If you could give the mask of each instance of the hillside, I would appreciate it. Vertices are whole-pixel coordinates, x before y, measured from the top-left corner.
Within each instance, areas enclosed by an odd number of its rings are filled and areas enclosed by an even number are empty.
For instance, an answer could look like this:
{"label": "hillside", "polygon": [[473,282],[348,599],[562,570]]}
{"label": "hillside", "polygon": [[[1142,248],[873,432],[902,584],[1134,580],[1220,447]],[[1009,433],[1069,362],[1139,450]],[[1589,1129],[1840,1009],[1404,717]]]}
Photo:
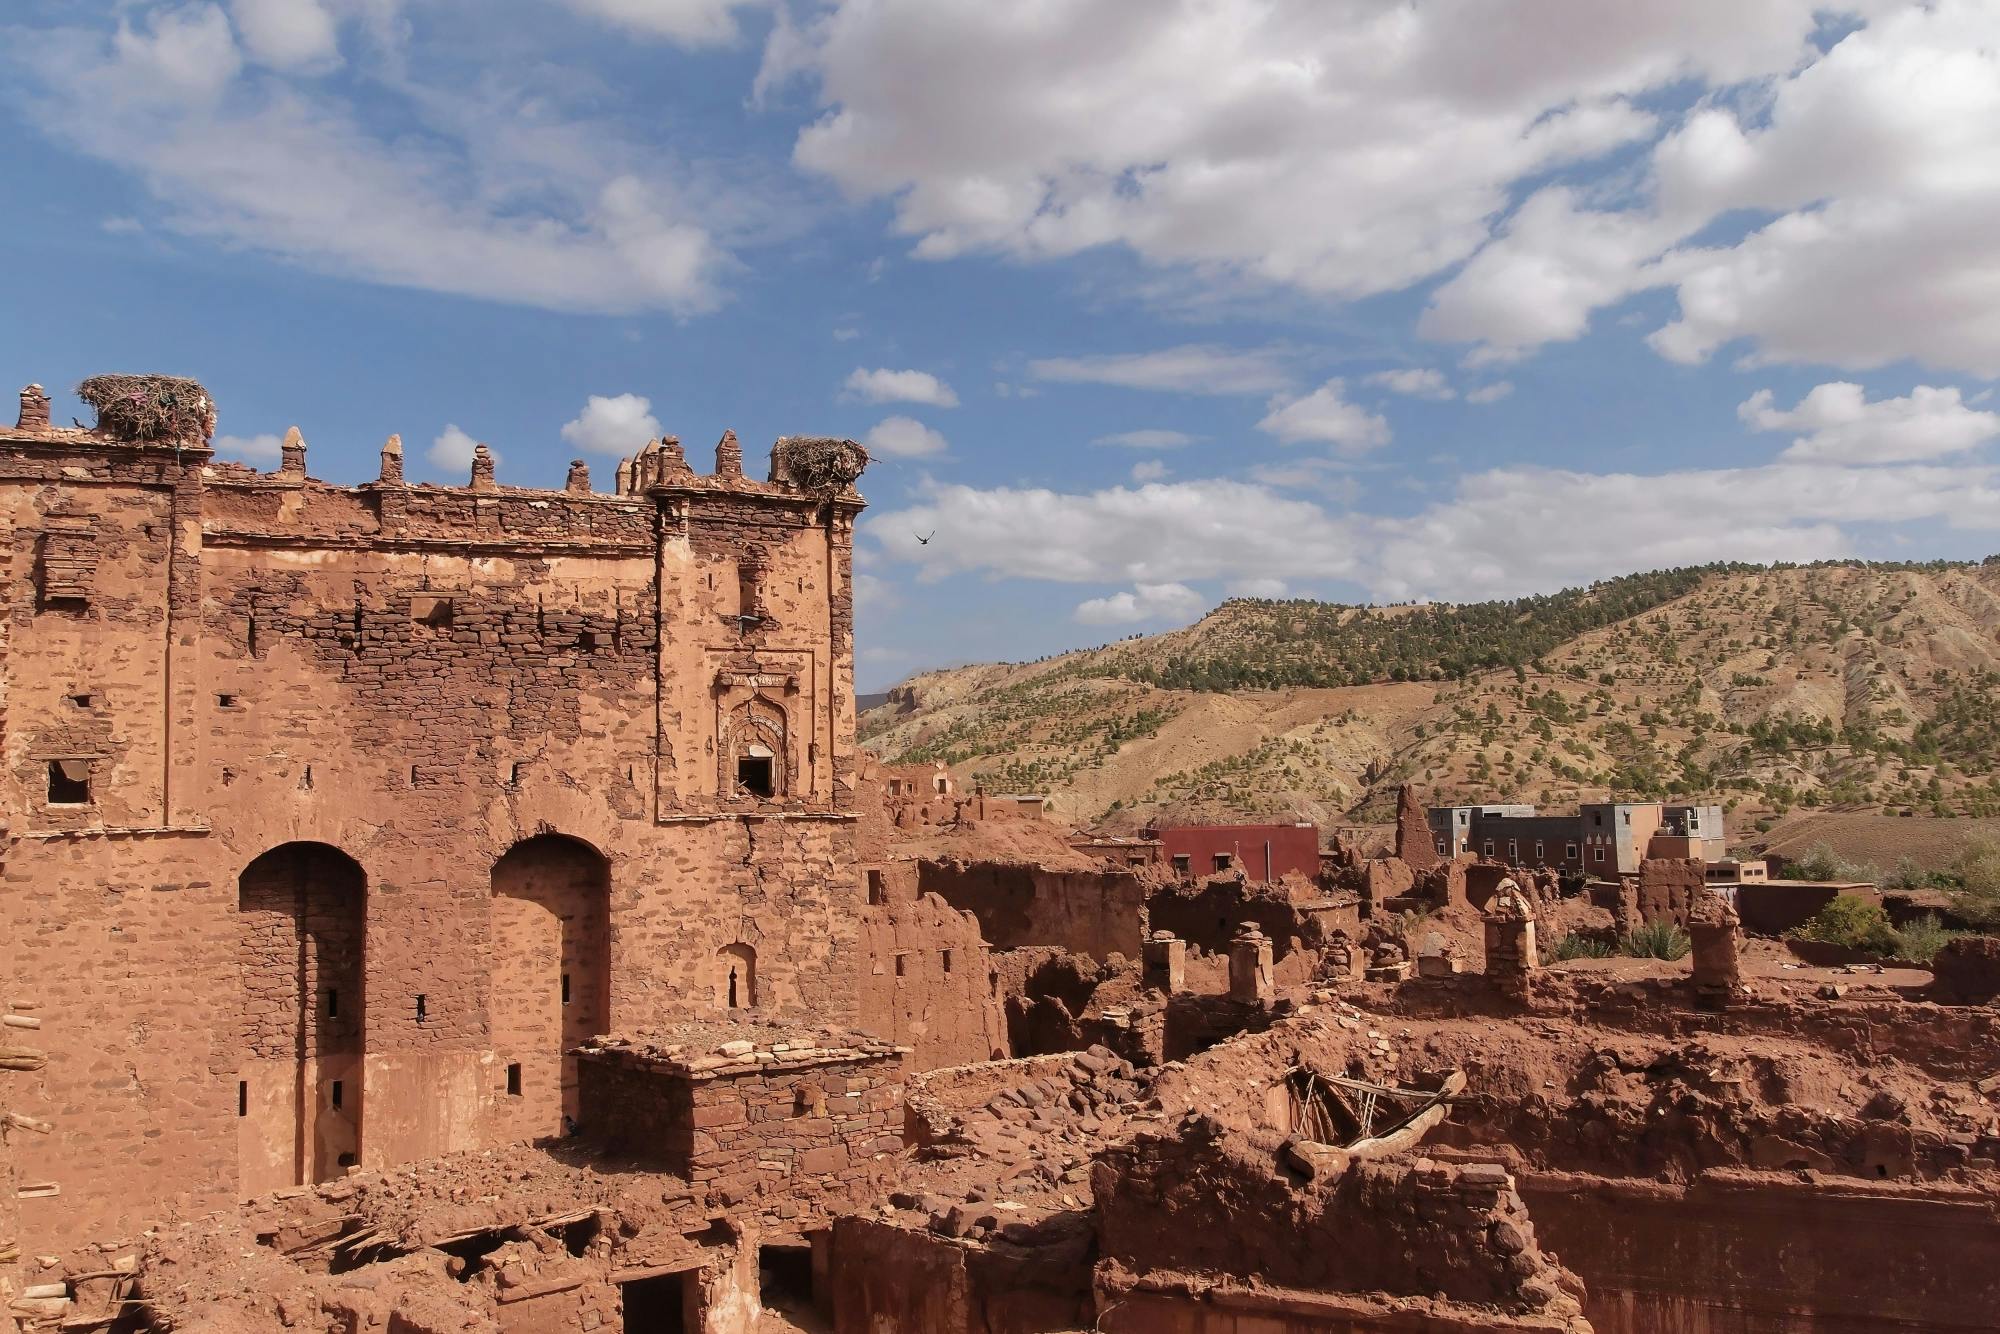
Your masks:
{"label": "hillside", "polygon": [[1438,800],[1525,800],[1554,806],[1604,797],[1712,796],[1734,805],[1733,828],[1800,809],[1931,815],[2000,816],[2000,563],[1917,565],[1716,566],[1636,575],[1550,596],[1481,605],[1368,608],[1299,601],[1230,600],[1192,626],[1028,664],[975,666],[914,676],[862,717],[862,743],[895,763],[945,759],[994,789],[1049,791],[1064,819],[1132,829],[1154,815],[1200,818],[1300,815],[1328,825],[1384,819],[1397,784],[1415,780]]}

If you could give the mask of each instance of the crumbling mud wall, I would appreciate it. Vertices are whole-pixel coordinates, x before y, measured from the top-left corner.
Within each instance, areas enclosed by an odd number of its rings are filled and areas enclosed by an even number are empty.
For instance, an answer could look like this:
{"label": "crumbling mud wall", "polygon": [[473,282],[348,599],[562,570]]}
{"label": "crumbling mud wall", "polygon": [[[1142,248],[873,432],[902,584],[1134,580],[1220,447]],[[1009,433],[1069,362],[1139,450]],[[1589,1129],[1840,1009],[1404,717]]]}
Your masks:
{"label": "crumbling mud wall", "polygon": [[1145,889],[1142,881],[1129,870],[1053,870],[1030,864],[925,859],[918,862],[918,891],[936,894],[954,907],[975,914],[986,942],[996,949],[1052,944],[1103,960],[1114,954],[1137,957],[1145,926]]}
{"label": "crumbling mud wall", "polygon": [[1169,1134],[1143,1133],[1099,1153],[1091,1177],[1099,1217],[1100,1287],[1121,1290],[1144,1274],[1229,1274],[1282,1288],[1353,1294],[1418,1295],[1523,1314],[1543,1313],[1576,1320],[1581,1283],[1540,1251],[1528,1214],[1504,1168],[1387,1160],[1355,1163],[1337,1177],[1306,1181],[1281,1164],[1281,1136],[1271,1131],[1231,1132],[1215,1120],[1192,1114]]}
{"label": "crumbling mud wall", "polygon": [[2000,1251],[2000,1219],[1990,1194],[1961,1187],[1816,1180],[1767,1173],[1711,1172],[1687,1184],[1528,1173],[1520,1186],[1545,1240],[1586,1282],[1585,1310],[1598,1334],[1776,1334],[1780,1331],[1874,1329],[1965,1331],[1989,1328],[2000,1296],[2000,1275],[1986,1258]]}
{"label": "crumbling mud wall", "polygon": [[1640,862],[1638,889],[1638,911],[1646,922],[1666,920],[1685,927],[1689,910],[1705,886],[1705,864],[1701,858],[1647,858]]}
{"label": "crumbling mud wall", "polygon": [[912,899],[895,898],[860,909],[860,951],[865,967],[860,979],[856,1025],[864,1030],[910,1048],[909,1069],[920,1070],[1003,1057],[1007,1054],[1006,1026],[989,953],[974,914],[955,909],[934,894]]}
{"label": "crumbling mud wall", "polygon": [[1158,887],[1147,897],[1147,921],[1152,930],[1166,930],[1193,947],[1210,954],[1226,954],[1240,927],[1254,924],[1272,941],[1274,958],[1281,961],[1296,950],[1320,948],[1325,927],[1324,915],[1301,907],[1300,900],[1318,898],[1309,885],[1294,878],[1275,883],[1253,882],[1239,875],[1225,875],[1194,884],[1175,883]]}
{"label": "crumbling mud wall", "polygon": [[[276,474],[214,463],[200,446],[154,447],[30,423],[0,435],[0,623],[6,627],[0,760],[0,976],[33,980],[49,1024],[75,1034],[24,1097],[26,1116],[78,1109],[35,1147],[34,1173],[60,1190],[23,1202],[22,1232],[38,1250],[121,1236],[166,1210],[211,1210],[254,1190],[560,1130],[574,1101],[563,1051],[581,1035],[691,1012],[742,1010],[851,1022],[859,968],[852,842],[851,536],[860,497],[744,478],[733,437],[707,477],[655,449],[640,484],[539,492],[499,486],[486,456],[468,487],[407,486],[393,441],[377,483],[345,489],[310,480],[296,439]],[[524,847],[546,838],[574,851],[574,868],[513,875]]]}
{"label": "crumbling mud wall", "polygon": [[[1042,1331],[1090,1328],[1092,1321],[1088,1228],[1071,1228],[1057,1245],[1035,1245],[1033,1235],[1018,1235],[1028,1245],[984,1246],[863,1217],[844,1217],[833,1225],[834,1334],[1038,1334]],[[1017,1235],[1030,1232],[1016,1225]]]}
{"label": "crumbling mud wall", "polygon": [[2000,936],[1959,937],[1948,942],[1933,961],[1935,980],[1934,990],[1940,1000],[1968,1006],[1990,1004],[2000,993]]}

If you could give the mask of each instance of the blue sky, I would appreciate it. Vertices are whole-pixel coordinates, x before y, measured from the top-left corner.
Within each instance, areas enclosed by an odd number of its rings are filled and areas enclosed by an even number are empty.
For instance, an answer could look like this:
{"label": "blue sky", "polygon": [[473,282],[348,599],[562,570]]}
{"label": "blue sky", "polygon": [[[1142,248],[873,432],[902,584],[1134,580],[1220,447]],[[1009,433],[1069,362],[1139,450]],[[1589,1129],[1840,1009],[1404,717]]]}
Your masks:
{"label": "blue sky", "polygon": [[843,433],[872,445],[858,555],[863,688],[951,662],[1035,656],[1186,622],[1231,593],[1385,600],[1511,596],[1643,568],[1721,559],[1979,556],[2000,548],[2000,401],[2000,0],[1818,6],[1791,0],[1400,4],[1241,0],[265,0],[15,0],[3,24],[11,249],[0,365],[51,388],[59,418],[88,415],[67,391],[89,373],[154,369],[200,377],[220,403],[219,450],[267,466],[286,427],[302,428],[317,477],[364,480],[387,433],[403,435],[414,478],[460,482],[474,439],[500,454],[502,482],[559,486],[569,458],[587,457],[606,486],[617,456],[668,430],[699,460],[727,426],[755,453],[780,433]]}

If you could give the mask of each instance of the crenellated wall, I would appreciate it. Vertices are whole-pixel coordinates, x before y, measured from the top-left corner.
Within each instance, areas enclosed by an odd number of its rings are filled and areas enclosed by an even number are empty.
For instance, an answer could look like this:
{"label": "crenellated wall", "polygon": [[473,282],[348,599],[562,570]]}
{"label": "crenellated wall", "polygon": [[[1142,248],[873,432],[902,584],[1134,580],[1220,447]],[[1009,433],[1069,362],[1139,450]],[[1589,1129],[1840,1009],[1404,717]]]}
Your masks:
{"label": "crenellated wall", "polygon": [[713,476],[660,468],[615,494],[506,488],[403,485],[399,447],[385,449],[382,481],[344,488],[309,480],[298,440],[274,475],[214,462],[203,446],[131,444],[28,422],[0,442],[0,977],[20,979],[67,1041],[16,1099],[27,1116],[60,1115],[56,1132],[17,1149],[20,1171],[61,1191],[21,1201],[21,1235],[37,1250],[116,1238],[163,1214],[215,1208],[249,1192],[489,1143],[561,1133],[574,1108],[573,1044],[585,1036],[726,1011],[730,967],[746,974],[740,1007],[837,1023],[857,1014],[857,891],[852,846],[852,488],[755,481],[726,465]]}

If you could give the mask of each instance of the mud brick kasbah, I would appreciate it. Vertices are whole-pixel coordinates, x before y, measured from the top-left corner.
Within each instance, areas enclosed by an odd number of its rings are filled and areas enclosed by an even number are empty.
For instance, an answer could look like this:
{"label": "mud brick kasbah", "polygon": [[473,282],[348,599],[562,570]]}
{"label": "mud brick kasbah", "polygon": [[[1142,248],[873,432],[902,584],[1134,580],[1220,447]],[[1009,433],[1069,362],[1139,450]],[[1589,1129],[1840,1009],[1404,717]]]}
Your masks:
{"label": "mud brick kasbah", "polygon": [[656,443],[604,494],[576,469],[564,492],[497,486],[483,457],[468,488],[405,485],[398,441],[384,447],[380,480],[349,488],[310,480],[296,432],[275,474],[215,462],[200,442],[128,443],[39,422],[32,390],[0,456],[4,576],[5,911],[0,976],[49,1058],[22,1110],[62,1129],[30,1146],[29,1172],[58,1191],[21,1202],[22,1228],[42,1246],[106,1235],[303,1181],[559,1132],[577,1115],[574,1046],[618,1024],[729,1004],[783,1018],[854,1017],[852,537],[859,495],[745,477],[733,435],[721,442],[713,474],[696,474],[673,441]]}
{"label": "mud brick kasbah", "polygon": [[[852,554],[866,451],[838,438],[784,437],[757,481],[729,432],[700,472],[672,437],[645,443],[599,489],[579,462],[560,491],[505,486],[483,445],[463,487],[408,484],[395,436],[363,485],[315,481],[296,430],[269,472],[214,458],[214,404],[194,381],[131,377],[173,409],[60,428],[31,384],[0,460],[0,1334],[71,1332],[915,1334],[1786,1333],[1990,1330],[2000,1286],[2000,949],[1990,937],[1953,939],[1931,969],[1802,963],[1707,886],[1699,860],[1655,859],[1601,886],[1435,847],[1416,791],[1401,793],[1393,854],[1332,841],[1314,869],[1175,866],[1156,840],[1111,839],[1058,827],[1037,794],[993,793],[947,764],[893,767],[856,750]],[[1690,937],[1685,959],[1570,957],[1554,941],[1608,942],[1641,925]]]}

